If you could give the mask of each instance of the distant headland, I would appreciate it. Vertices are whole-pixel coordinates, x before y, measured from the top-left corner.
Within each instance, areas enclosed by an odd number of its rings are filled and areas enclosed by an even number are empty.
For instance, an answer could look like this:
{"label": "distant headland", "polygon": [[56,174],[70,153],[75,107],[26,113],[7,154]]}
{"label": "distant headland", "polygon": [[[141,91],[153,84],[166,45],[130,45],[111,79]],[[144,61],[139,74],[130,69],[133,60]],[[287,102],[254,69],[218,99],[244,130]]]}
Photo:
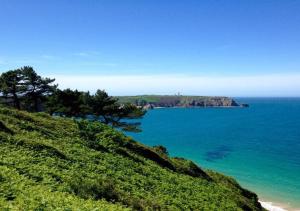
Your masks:
{"label": "distant headland", "polygon": [[249,107],[249,104],[239,104],[233,99],[229,97],[206,96],[195,96],[173,95],[138,95],[136,96],[118,96],[119,102],[122,103],[131,103],[136,105],[145,109],[161,108],[172,107]]}

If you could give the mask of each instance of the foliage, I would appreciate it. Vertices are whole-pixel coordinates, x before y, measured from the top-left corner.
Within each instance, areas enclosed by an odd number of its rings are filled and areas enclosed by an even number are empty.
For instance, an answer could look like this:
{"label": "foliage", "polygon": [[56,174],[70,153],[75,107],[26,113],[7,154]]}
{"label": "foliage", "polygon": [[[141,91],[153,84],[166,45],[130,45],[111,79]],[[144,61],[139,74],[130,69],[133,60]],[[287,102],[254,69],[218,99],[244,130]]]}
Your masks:
{"label": "foliage", "polygon": [[114,182],[108,179],[97,178],[93,179],[89,179],[83,178],[79,176],[74,176],[69,182],[71,192],[80,197],[85,199],[89,199],[89,198],[97,200],[101,199],[105,199],[108,201],[115,202],[119,200],[119,194],[114,186]]}
{"label": "foliage", "polygon": [[[6,108],[0,108],[0,118],[1,126],[0,137],[0,210],[262,210],[255,194],[240,187],[233,179],[211,171],[204,171],[210,179],[206,179],[203,175],[191,176],[186,172],[194,169],[196,165],[187,160],[171,158],[165,155],[161,157],[153,148],[145,146],[104,124],[88,121],[76,121],[61,117],[55,117],[42,113],[29,113]],[[161,165],[156,161],[167,161],[172,167]],[[88,142],[93,142],[102,147],[95,147]]]}
{"label": "foliage", "polygon": [[87,101],[89,106],[91,109],[91,114],[95,116],[99,120],[106,124],[112,125],[112,126],[121,128],[128,131],[134,131],[138,132],[140,123],[127,121],[122,121],[122,119],[138,119],[144,117],[145,111],[132,104],[120,104],[117,98],[114,98],[108,95],[105,91],[101,90],[97,90],[95,94],[86,98],[90,99]]}
{"label": "foliage", "polygon": [[0,131],[1,131],[12,134],[13,132],[8,128],[6,126],[1,120],[0,122]]}
{"label": "foliage", "polygon": [[102,117],[104,122],[108,124],[109,122],[109,117],[115,108],[116,110],[118,106],[119,107],[117,103],[117,99],[110,96],[104,91],[100,90],[97,90],[94,96],[90,98],[90,104],[94,115],[98,117]]}
{"label": "foliage", "polygon": [[153,149],[157,152],[162,155],[168,155],[169,154],[166,147],[165,147],[161,145],[156,145],[158,146],[153,146]]}
{"label": "foliage", "polygon": [[88,116],[92,119],[100,121],[111,126],[120,128],[124,130],[136,132],[140,132],[140,122],[130,121],[126,120],[138,119],[143,117],[145,113],[144,110],[132,104],[120,104],[117,99],[110,96],[104,91],[98,89],[94,95],[92,95],[88,92],[80,92],[76,90],[74,91],[70,89],[62,90],[58,89],[49,99],[47,104],[48,112],[51,114],[55,113],[62,116],[73,117],[84,117]]}
{"label": "foliage", "polygon": [[[26,66],[15,70],[11,70],[1,74],[0,79],[0,86],[1,102],[18,109],[37,112],[42,111],[48,111],[51,115],[56,114],[61,116],[72,117],[86,117],[88,116],[111,126],[120,128],[127,131],[137,132],[141,131],[139,127],[141,123],[131,120],[141,118],[145,115],[145,111],[141,108],[129,103],[119,104],[118,99],[110,96],[103,90],[97,90],[95,94],[91,95],[89,92],[85,92],[69,89],[61,90],[56,87],[59,85],[51,85],[56,79],[44,78],[42,77],[35,72],[32,67]],[[127,121],[129,118],[131,121]]]}
{"label": "foliage", "polygon": [[22,77],[21,72],[18,68],[17,70],[11,70],[1,74],[0,79],[0,91],[2,95],[2,98],[4,98],[5,102],[10,103],[12,103],[15,108],[20,109],[21,107],[20,96],[23,91],[24,91],[24,87],[21,83]]}
{"label": "foliage", "polygon": [[91,141],[96,141],[97,139],[97,135],[105,130],[105,126],[102,124],[96,121],[80,120],[81,121],[76,121],[76,122],[78,126],[80,136],[86,140]]}
{"label": "foliage", "polygon": [[174,164],[177,171],[181,173],[187,174],[194,177],[202,177],[208,180],[211,180],[211,178],[207,173],[194,163],[192,161],[188,160],[187,160],[183,158],[173,157],[172,160]]}
{"label": "foliage", "polygon": [[50,96],[48,101],[47,104],[47,109],[50,114],[56,113],[62,116],[63,115],[69,117],[75,117],[84,116],[87,111],[89,111],[84,101],[84,93],[77,90],[72,91],[74,90],[69,89],[61,90],[57,89],[52,96]]}
{"label": "foliage", "polygon": [[24,94],[27,110],[39,111],[41,110],[40,106],[42,102],[45,102],[47,96],[51,95],[56,89],[57,85],[51,85],[55,80],[56,79],[44,78],[43,78],[36,73],[33,69],[32,67],[26,66],[22,68],[21,67],[21,71],[23,76],[23,84],[26,88],[25,94]]}
{"label": "foliage", "polygon": [[31,111],[40,111],[42,103],[45,102],[47,96],[51,95],[57,87],[56,85],[51,85],[55,79],[43,78],[36,73],[33,68],[28,66],[23,67],[15,70],[11,70],[1,74],[0,79],[0,92],[5,103],[9,105],[12,104],[15,108],[20,109],[22,108]]}

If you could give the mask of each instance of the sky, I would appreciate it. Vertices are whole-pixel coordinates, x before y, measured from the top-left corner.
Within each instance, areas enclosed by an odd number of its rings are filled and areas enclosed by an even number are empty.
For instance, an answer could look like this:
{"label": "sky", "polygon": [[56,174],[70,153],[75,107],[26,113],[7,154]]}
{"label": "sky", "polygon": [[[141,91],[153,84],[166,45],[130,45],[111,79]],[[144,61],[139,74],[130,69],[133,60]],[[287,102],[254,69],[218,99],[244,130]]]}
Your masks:
{"label": "sky", "polygon": [[41,76],[54,77],[60,88],[69,88],[94,91],[98,89],[105,89],[110,95],[166,94],[207,95],[246,96],[300,96],[300,0],[294,0],[187,0],[42,0],[0,0],[0,73],[27,65],[32,66]]}

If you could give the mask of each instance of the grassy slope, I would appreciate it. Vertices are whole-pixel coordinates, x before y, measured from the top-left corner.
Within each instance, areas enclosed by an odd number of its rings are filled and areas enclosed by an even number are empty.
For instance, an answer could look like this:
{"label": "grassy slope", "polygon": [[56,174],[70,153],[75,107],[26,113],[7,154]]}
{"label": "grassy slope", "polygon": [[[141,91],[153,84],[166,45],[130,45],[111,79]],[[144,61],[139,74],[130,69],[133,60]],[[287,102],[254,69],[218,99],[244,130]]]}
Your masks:
{"label": "grassy slope", "polygon": [[211,171],[204,172],[194,164],[188,160],[171,158],[139,143],[108,127],[99,123],[91,123],[83,122],[79,125],[71,119],[53,118],[43,113],[33,114],[0,107],[0,209],[9,208],[13,210],[116,210],[130,209],[143,210],[148,209],[177,210],[260,210],[256,195],[242,188],[232,179]]}

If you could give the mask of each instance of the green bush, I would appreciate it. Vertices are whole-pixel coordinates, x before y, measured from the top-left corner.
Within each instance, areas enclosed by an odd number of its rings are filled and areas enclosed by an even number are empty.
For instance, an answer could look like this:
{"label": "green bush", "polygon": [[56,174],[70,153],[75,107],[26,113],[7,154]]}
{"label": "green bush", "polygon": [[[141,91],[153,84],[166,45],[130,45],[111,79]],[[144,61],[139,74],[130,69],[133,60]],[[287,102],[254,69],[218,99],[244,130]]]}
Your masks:
{"label": "green bush", "polygon": [[97,200],[101,199],[105,199],[108,201],[115,202],[119,200],[119,194],[116,189],[114,185],[114,182],[108,179],[97,178],[93,179],[78,177],[73,177],[71,181],[69,183],[71,191],[76,195],[84,199],[93,199]]}
{"label": "green bush", "polygon": [[162,155],[168,155],[168,153],[167,148],[161,145],[156,145],[158,146],[153,146],[153,149],[158,153]]}
{"label": "green bush", "polygon": [[77,124],[79,131],[80,136],[86,140],[89,141],[96,141],[96,136],[97,134],[102,132],[105,130],[104,125],[98,122],[85,120],[75,120],[75,121]]}
{"label": "green bush", "polygon": [[13,134],[12,130],[11,130],[8,128],[6,126],[1,120],[0,123],[0,132],[3,132]]}

